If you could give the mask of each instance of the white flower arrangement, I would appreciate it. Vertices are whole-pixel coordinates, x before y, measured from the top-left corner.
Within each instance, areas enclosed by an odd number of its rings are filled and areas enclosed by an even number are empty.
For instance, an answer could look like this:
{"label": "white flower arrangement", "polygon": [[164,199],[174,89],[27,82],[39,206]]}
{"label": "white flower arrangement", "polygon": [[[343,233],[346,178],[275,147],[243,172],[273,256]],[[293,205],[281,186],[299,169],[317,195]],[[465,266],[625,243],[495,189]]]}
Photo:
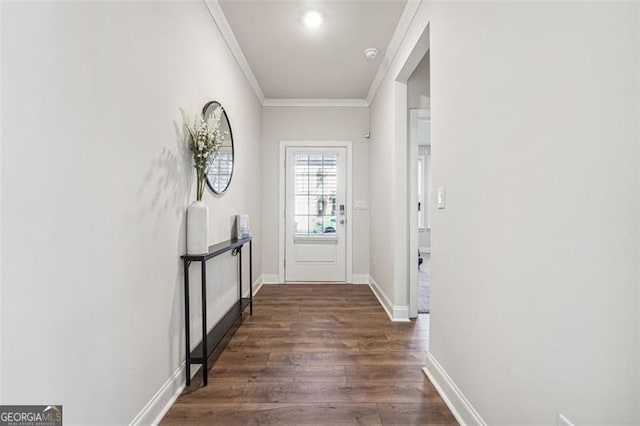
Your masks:
{"label": "white flower arrangement", "polygon": [[208,170],[213,160],[218,153],[227,132],[220,129],[220,122],[223,112],[223,108],[219,105],[210,116],[208,120],[205,119],[202,113],[196,114],[192,122],[188,119],[184,113],[185,125],[189,135],[189,147],[193,154],[194,166],[197,176],[197,200],[201,201],[203,196],[205,183]]}

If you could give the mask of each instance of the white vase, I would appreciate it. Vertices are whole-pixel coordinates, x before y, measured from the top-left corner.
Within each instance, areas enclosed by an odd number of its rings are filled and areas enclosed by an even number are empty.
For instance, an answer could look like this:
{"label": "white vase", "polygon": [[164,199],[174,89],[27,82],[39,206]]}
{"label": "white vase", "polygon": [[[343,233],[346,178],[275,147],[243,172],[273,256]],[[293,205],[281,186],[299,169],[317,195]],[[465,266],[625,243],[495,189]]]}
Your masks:
{"label": "white vase", "polygon": [[201,201],[194,201],[187,209],[187,254],[203,254],[208,252],[208,236],[209,232],[208,209],[207,205]]}

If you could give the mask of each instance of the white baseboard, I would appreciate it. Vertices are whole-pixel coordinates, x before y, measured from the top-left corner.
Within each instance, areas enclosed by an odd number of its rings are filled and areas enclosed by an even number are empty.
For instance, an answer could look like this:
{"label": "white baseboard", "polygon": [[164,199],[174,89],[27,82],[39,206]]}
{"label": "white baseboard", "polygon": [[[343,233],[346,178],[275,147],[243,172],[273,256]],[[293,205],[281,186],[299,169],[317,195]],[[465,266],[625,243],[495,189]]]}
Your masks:
{"label": "white baseboard", "polygon": [[181,365],[171,376],[151,399],[140,412],[131,422],[130,425],[157,425],[168,411],[185,388],[185,364],[184,361]]}
{"label": "white baseboard", "polygon": [[462,425],[475,425],[486,426],[486,423],[446,372],[430,352],[427,352],[427,365],[422,369],[438,392],[456,419]]}
{"label": "white baseboard", "polygon": [[396,322],[410,322],[409,313],[409,307],[407,306],[394,306],[393,311],[393,321]]}
{"label": "white baseboard", "polygon": [[[262,284],[281,284],[278,274],[264,274],[261,276],[262,280]],[[369,284],[369,274],[353,274],[352,277],[351,283],[356,284]]]}
{"label": "white baseboard", "polygon": [[369,284],[369,275],[367,274],[353,274],[352,277],[352,283],[355,284]]}
{"label": "white baseboard", "polygon": [[384,291],[370,275],[369,278],[369,285],[375,295],[391,320],[391,321],[396,322],[409,322],[409,311],[408,306],[394,306],[388,296]]}
{"label": "white baseboard", "polygon": [[369,280],[369,285],[375,295],[379,301],[381,305],[391,320],[393,320],[392,313],[392,304],[390,300],[386,294],[379,286],[375,280],[370,275]]}
{"label": "white baseboard", "polygon": [[262,276],[262,280],[263,284],[280,284],[280,282],[278,274],[263,274]]}
{"label": "white baseboard", "polygon": [[253,296],[255,296],[261,288],[264,283],[262,274],[253,284]]}

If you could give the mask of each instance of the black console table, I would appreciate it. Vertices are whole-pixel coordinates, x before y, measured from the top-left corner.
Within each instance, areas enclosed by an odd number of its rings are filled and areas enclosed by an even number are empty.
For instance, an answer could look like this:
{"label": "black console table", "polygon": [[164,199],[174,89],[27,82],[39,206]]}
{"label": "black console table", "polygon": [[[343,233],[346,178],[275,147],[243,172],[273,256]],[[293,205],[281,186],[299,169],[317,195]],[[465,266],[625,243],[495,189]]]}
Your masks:
{"label": "black console table", "polygon": [[[236,238],[210,246],[208,252],[200,255],[181,255],[184,267],[185,301],[185,311],[186,373],[186,385],[190,386],[191,382],[190,368],[192,364],[202,364],[203,386],[208,384],[207,376],[208,370],[208,358],[226,334],[249,305],[251,316],[253,311],[252,268],[252,237],[247,237],[240,239]],[[206,261],[229,251],[231,251],[232,255],[238,256],[239,272],[238,280],[239,284],[239,292],[238,299],[228,312],[222,317],[209,333],[207,333],[206,270]],[[202,328],[202,341],[192,352],[190,349],[190,322],[189,287],[189,267],[192,262],[201,262]],[[242,247],[249,242],[249,298],[242,298]]]}

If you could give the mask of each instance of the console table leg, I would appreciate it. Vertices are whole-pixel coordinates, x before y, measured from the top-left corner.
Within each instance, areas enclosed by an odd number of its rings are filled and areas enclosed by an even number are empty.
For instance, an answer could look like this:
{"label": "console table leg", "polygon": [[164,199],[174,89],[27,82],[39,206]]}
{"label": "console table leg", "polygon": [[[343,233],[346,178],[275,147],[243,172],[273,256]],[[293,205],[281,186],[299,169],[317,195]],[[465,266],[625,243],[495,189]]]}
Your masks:
{"label": "console table leg", "polygon": [[189,294],[189,262],[185,259],[183,263],[184,267],[185,303],[185,340],[186,354],[185,361],[186,383],[187,386],[190,386],[191,382],[190,371],[191,360],[190,359],[190,317]]}
{"label": "console table leg", "polygon": [[242,300],[243,296],[242,285],[242,271],[243,267],[242,258],[242,247],[239,247],[238,255],[239,273],[239,279],[238,277],[239,285],[239,296],[240,306],[239,304],[240,312],[240,317],[242,314]]}
{"label": "console table leg", "polygon": [[207,336],[207,332],[206,291],[206,262],[202,261],[201,264],[202,293],[202,322],[203,344],[202,362],[203,378],[203,386],[207,386],[208,382],[208,361],[207,357],[208,353]]}
{"label": "console table leg", "polygon": [[249,259],[250,267],[249,265],[250,291],[250,315],[254,314],[253,313],[253,290],[252,283],[253,285],[252,272],[252,240],[250,240],[249,243]]}

